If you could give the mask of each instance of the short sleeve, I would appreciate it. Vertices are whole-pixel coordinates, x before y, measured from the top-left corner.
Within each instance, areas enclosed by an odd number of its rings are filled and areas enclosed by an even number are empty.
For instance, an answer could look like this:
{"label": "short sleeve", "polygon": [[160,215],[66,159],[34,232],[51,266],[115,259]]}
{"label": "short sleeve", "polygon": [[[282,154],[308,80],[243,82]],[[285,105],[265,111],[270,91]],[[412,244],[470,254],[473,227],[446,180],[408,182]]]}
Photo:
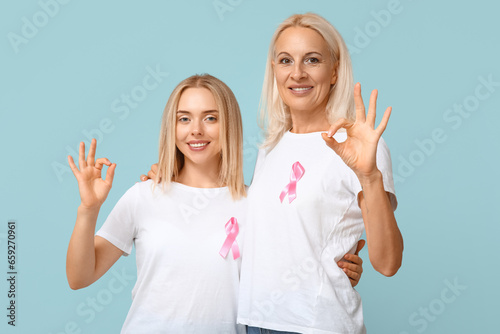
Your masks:
{"label": "short sleeve", "polygon": [[107,240],[125,253],[124,255],[127,256],[131,253],[136,233],[135,221],[134,219],[138,194],[136,185],[127,191],[120,199],[114,207],[104,223],[95,235],[97,235]]}
{"label": "short sleeve", "polygon": [[394,184],[392,168],[392,162],[390,152],[385,140],[381,137],[378,144],[377,153],[377,167],[381,172],[383,177],[383,181],[385,192],[389,193],[391,205],[394,212],[397,207],[397,201]]}

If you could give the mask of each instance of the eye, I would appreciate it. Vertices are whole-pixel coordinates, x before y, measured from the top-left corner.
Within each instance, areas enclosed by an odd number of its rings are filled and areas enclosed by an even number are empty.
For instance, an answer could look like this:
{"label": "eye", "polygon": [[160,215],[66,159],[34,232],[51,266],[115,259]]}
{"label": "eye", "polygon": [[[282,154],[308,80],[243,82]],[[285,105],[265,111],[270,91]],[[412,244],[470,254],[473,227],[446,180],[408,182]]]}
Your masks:
{"label": "eye", "polygon": [[290,58],[284,57],[280,59],[279,60],[279,64],[282,64],[287,65],[292,63],[292,60]]}
{"label": "eye", "polygon": [[207,116],[205,119],[206,121],[211,122],[215,122],[217,121],[217,117],[215,116],[209,115],[211,116]]}
{"label": "eye", "polygon": [[186,116],[182,116],[178,118],[178,122],[183,123],[185,123],[189,121],[189,118]]}
{"label": "eye", "polygon": [[318,58],[312,57],[311,58],[307,58],[305,61],[306,64],[318,64],[320,62]]}

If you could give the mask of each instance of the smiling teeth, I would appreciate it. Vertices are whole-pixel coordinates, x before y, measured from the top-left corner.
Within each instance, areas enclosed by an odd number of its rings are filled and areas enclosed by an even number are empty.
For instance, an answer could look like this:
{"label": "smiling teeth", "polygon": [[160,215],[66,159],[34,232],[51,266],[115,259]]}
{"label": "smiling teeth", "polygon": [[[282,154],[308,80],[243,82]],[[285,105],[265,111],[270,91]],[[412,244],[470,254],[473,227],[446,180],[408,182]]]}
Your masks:
{"label": "smiling teeth", "polygon": [[208,143],[198,143],[194,144],[188,144],[192,147],[196,147],[194,148],[206,146]]}
{"label": "smiling teeth", "polygon": [[292,90],[297,91],[303,91],[311,89],[313,87],[307,87],[305,88],[292,88]]}

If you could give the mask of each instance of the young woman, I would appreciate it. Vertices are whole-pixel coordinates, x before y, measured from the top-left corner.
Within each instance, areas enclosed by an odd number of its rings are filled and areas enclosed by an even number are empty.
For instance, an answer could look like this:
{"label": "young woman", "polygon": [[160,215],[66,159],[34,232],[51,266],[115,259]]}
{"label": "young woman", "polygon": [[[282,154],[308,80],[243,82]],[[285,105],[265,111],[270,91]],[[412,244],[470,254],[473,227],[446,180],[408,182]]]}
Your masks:
{"label": "young woman", "polygon": [[[240,261],[241,234],[246,213],[245,192],[242,169],[242,127],[239,107],[231,90],[221,81],[209,75],[195,75],[181,82],[173,91],[164,110],[160,133],[158,174],[162,182],[151,181],[139,183],[130,188],[117,203],[101,228],[94,237],[98,213],[111,188],[116,165],[105,158],[95,159],[96,141],[93,139],[86,159],[84,143],[80,143],[79,168],[75,164],[72,157],[67,158],[78,183],[81,199],[76,222],[67,252],[67,278],[72,289],[84,288],[97,280],[123,255],[130,255],[134,243],[136,248],[137,281],[133,289],[133,300],[121,333],[246,333],[246,326],[236,324]],[[109,166],[105,179],[100,178],[103,165]]]}
{"label": "young woman", "polygon": [[353,252],[362,233],[366,230],[369,257],[374,269],[387,276],[395,275],[402,262],[403,241],[393,213],[397,204],[393,183],[390,153],[382,137],[392,109],[388,107],[379,126],[375,128],[377,90],[372,92],[368,112],[366,116],[359,83],[353,87],[351,64],[348,51],[342,37],[330,23],[316,14],[292,15],[278,27],[271,40],[262,95],[262,112],[266,120],[266,140],[259,154],[248,198],[247,228],[245,233],[245,256],[242,266],[239,301],[238,322],[249,325],[249,333],[273,333],[279,331],[301,333],[365,333],[361,300],[342,271],[330,265],[331,259],[340,260],[346,252]]}

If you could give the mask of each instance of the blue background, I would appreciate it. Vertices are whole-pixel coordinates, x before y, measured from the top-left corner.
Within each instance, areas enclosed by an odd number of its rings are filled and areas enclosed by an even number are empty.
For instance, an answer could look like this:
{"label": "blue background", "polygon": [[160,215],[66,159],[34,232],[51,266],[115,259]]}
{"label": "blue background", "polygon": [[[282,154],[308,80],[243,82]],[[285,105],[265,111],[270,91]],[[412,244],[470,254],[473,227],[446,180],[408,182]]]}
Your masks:
{"label": "blue background", "polygon": [[[233,89],[241,105],[245,130],[245,179],[250,183],[260,135],[256,120],[269,39],[279,23],[293,13],[311,11],[321,14],[336,26],[351,49],[355,79],[363,84],[365,99],[373,88],[379,89],[379,108],[393,105],[393,114],[384,137],[391,150],[399,205],[396,216],[405,240],[404,263],[397,275],[388,279],[373,271],[365,248],[361,254],[365,261],[363,279],[357,287],[363,299],[366,326],[370,333],[491,333],[497,331],[500,270],[498,253],[499,215],[493,211],[500,200],[498,174],[499,155],[500,49],[499,5],[485,0],[473,2],[408,0],[318,1],[211,0],[201,1],[75,1],[26,1],[2,3],[0,13],[1,74],[0,79],[0,141],[1,145],[0,184],[0,274],[0,333],[118,333],[131,303],[130,294],[135,278],[135,257],[121,258],[109,272],[92,286],[76,292],[69,289],[65,274],[65,257],[79,202],[77,184],[67,165],[66,156],[77,149],[79,142],[93,136],[99,138],[98,155],[108,157],[118,164],[113,188],[100,214],[99,226],[122,194],[157,160],[159,121],[168,96],[177,83],[191,74],[207,72],[220,78]],[[7,325],[7,220],[17,220],[17,249],[18,291],[16,328]],[[160,71],[154,90],[140,88],[149,71]],[[136,98],[129,106],[121,100],[125,94]]]}

